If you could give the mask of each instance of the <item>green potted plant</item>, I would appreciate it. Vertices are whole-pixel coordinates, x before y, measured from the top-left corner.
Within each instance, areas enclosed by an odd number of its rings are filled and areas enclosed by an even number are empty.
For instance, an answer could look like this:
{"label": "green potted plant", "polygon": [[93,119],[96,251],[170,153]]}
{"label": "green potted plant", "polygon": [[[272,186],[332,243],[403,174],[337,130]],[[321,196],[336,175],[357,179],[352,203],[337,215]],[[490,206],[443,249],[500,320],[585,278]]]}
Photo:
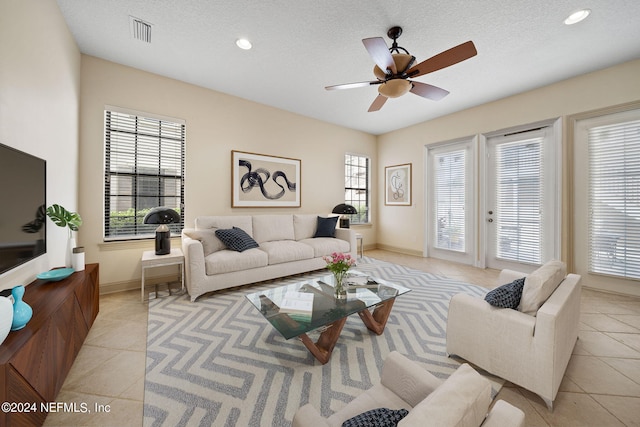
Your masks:
{"label": "green potted plant", "polygon": [[56,225],[63,228],[68,227],[69,231],[68,230],[69,235],[67,249],[65,259],[65,263],[67,267],[71,267],[72,252],[76,245],[75,239],[72,234],[73,231],[78,231],[80,226],[82,225],[82,219],[78,213],[69,211],[62,206],[57,204],[53,204],[46,209],[46,214],[52,221]]}
{"label": "green potted plant", "polygon": [[82,220],[79,214],[75,212],[70,212],[60,205],[56,204],[53,204],[46,209],[46,214],[57,226],[69,228],[69,238],[73,237],[72,236],[72,231],[78,231],[80,226],[82,225]]}

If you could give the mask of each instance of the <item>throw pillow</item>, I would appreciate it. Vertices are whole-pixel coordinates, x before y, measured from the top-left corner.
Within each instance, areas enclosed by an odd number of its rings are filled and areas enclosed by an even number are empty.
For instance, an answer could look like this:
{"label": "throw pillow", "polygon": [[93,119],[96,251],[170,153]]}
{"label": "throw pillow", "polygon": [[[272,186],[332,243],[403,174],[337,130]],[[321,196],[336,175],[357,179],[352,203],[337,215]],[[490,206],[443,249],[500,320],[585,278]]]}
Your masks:
{"label": "throw pillow", "polygon": [[248,249],[259,247],[258,243],[243,230],[235,226],[231,229],[219,229],[215,231],[215,235],[229,248],[238,252],[242,252]]}
{"label": "throw pillow", "polygon": [[205,257],[224,248],[224,244],[216,237],[215,233],[215,229],[208,229],[204,230],[193,230],[185,231],[184,234],[192,239],[200,241],[203,247],[203,251]]}
{"label": "throw pillow", "polygon": [[318,216],[317,221],[317,228],[315,233],[314,238],[321,237],[335,237],[335,231],[337,222],[339,217],[335,216],[335,217],[324,218]]}
{"label": "throw pillow", "polygon": [[536,316],[539,309],[551,295],[564,279],[567,273],[566,268],[566,264],[558,260],[553,260],[546,263],[526,277],[519,309],[523,313]]}
{"label": "throw pillow", "polygon": [[342,427],[390,427],[395,427],[399,421],[401,421],[409,412],[405,409],[393,410],[386,408],[377,408],[365,412],[347,420],[342,425]]}
{"label": "throw pillow", "polygon": [[524,286],[525,278],[523,278],[514,280],[513,282],[498,287],[488,292],[484,299],[494,307],[517,309],[520,303]]}

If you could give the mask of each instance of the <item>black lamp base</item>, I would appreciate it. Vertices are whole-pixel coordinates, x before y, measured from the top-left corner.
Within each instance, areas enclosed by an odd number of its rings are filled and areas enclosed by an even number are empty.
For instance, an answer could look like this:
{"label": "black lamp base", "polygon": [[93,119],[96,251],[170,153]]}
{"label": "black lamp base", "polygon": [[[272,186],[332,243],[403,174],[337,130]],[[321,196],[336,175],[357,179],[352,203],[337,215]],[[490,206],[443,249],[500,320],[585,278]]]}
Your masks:
{"label": "black lamp base", "polygon": [[165,255],[170,254],[171,250],[170,231],[156,231],[155,240],[155,255]]}
{"label": "black lamp base", "polygon": [[350,228],[350,222],[348,217],[341,217],[339,221],[340,227],[341,228]]}

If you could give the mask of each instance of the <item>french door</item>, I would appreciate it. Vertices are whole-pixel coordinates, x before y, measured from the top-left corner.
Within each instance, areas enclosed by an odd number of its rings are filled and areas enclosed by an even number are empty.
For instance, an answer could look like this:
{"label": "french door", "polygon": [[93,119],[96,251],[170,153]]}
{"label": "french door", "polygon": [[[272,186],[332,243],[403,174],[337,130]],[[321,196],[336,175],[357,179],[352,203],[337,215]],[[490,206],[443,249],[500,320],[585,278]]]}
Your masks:
{"label": "french door", "polygon": [[476,137],[427,147],[427,252],[427,256],[469,264],[473,264],[475,259],[476,236],[474,224],[476,219],[475,192],[474,184],[476,157],[475,153]]}
{"label": "french door", "polygon": [[485,267],[500,269],[507,268],[521,271],[530,272],[545,262],[558,256],[559,239],[557,229],[558,218],[559,184],[557,178],[556,154],[553,146],[553,127],[544,127],[539,129],[505,135],[489,136],[486,141],[486,152],[484,196],[481,218],[484,224]]}
{"label": "french door", "polygon": [[573,231],[574,257],[576,272],[581,275],[584,285],[610,291],[639,295],[640,269],[640,109],[636,109],[586,118],[575,121],[574,164],[574,189],[573,194],[574,206]]}

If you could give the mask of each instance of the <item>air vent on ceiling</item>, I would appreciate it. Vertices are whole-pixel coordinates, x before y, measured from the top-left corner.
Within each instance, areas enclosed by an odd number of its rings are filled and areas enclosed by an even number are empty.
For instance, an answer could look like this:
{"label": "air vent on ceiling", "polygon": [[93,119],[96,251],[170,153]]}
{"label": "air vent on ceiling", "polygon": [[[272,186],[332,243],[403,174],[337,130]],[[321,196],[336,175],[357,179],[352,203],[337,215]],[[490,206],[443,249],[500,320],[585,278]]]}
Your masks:
{"label": "air vent on ceiling", "polygon": [[129,16],[131,30],[131,34],[133,38],[147,43],[151,43],[151,36],[152,24],[144,21],[144,20],[131,16]]}

